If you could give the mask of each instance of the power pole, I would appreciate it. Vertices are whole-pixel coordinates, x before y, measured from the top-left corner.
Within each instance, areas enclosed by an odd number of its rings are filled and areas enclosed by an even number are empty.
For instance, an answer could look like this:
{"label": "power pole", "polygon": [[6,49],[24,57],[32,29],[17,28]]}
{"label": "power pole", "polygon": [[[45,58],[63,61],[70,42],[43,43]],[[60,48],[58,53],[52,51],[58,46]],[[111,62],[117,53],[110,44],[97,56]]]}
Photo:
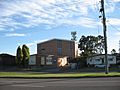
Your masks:
{"label": "power pole", "polygon": [[119,41],[119,55],[120,53],[120,39]]}
{"label": "power pole", "polygon": [[106,30],[107,32],[106,21],[105,13],[104,4],[104,0],[101,0],[101,7],[100,11],[102,15],[102,20],[103,26],[104,38],[105,52],[105,74],[108,74],[109,70],[108,63],[107,50],[107,39]]}

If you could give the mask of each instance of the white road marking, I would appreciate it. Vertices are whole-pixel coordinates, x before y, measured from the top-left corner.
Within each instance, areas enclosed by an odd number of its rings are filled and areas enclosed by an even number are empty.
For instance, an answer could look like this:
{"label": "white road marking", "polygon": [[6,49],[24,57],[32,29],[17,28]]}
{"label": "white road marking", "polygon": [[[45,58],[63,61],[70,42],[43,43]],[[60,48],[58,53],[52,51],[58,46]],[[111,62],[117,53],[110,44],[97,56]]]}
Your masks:
{"label": "white road marking", "polygon": [[17,87],[41,87],[42,88],[46,86],[34,85],[11,85],[11,86],[15,87],[19,86]]}

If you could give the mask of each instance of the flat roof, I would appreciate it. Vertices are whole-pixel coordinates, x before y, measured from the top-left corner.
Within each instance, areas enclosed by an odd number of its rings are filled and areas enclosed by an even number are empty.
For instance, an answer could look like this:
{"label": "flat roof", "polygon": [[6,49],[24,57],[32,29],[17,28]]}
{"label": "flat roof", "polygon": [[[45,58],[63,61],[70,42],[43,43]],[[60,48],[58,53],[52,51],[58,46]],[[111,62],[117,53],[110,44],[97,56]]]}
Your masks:
{"label": "flat roof", "polygon": [[[100,56],[104,56],[105,54],[95,54],[91,56],[88,57],[90,57]],[[111,54],[107,54],[109,56],[116,56],[112,54]]]}

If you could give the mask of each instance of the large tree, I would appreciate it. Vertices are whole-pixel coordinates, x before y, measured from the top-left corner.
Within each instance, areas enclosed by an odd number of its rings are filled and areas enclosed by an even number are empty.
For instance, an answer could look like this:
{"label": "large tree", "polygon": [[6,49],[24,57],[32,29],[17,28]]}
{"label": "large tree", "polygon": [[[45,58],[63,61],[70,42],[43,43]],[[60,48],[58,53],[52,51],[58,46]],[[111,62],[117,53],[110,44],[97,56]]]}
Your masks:
{"label": "large tree", "polygon": [[104,50],[104,40],[103,36],[100,35],[96,37],[94,36],[84,36],[84,35],[80,38],[78,48],[80,48],[81,54],[81,56],[85,57],[83,58],[87,58],[87,57],[92,55],[95,54],[102,54],[102,53]]}
{"label": "large tree", "polygon": [[27,68],[28,66],[30,56],[29,49],[25,44],[22,46],[23,59],[22,62],[24,68]]}
{"label": "large tree", "polygon": [[105,49],[104,42],[104,37],[100,35],[98,35],[97,40],[97,42],[95,46],[96,50],[97,55],[98,54],[102,54]]}
{"label": "large tree", "polygon": [[23,57],[23,55],[21,47],[20,46],[17,48],[16,58],[16,62],[20,67]]}

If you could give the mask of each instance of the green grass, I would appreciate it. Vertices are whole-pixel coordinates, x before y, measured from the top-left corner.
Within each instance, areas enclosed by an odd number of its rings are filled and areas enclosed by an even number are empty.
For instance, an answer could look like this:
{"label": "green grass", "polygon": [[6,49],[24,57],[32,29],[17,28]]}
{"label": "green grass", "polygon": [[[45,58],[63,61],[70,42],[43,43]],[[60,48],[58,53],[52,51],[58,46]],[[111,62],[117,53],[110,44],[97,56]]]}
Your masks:
{"label": "green grass", "polygon": [[100,73],[62,73],[52,74],[38,73],[24,72],[0,72],[0,77],[9,77],[24,78],[49,78],[56,77],[54,78],[60,77],[60,78],[64,77],[68,78],[72,77],[70,78],[74,78],[77,77],[75,78],[80,77],[100,77],[104,76],[102,77],[109,76],[119,76],[120,78],[120,73],[116,72],[108,73],[110,74]]}

